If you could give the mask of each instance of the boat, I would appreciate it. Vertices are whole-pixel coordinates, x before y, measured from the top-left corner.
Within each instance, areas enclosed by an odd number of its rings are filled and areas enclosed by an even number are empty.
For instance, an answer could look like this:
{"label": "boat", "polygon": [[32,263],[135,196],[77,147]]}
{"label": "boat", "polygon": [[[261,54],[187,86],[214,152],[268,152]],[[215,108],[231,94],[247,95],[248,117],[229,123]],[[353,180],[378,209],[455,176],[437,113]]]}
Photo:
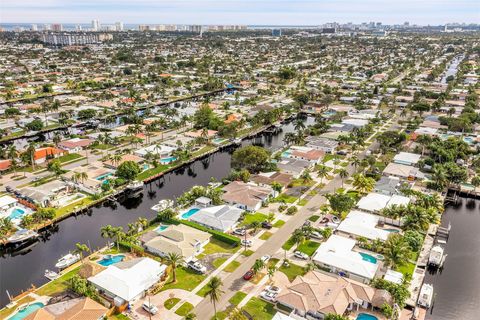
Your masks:
{"label": "boat", "polygon": [[55,265],[55,267],[59,269],[63,269],[71,265],[80,260],[80,255],[78,254],[72,254],[70,253],[60,258]]}
{"label": "boat", "polygon": [[157,212],[163,211],[164,210],[168,208],[171,208],[174,204],[173,200],[167,199],[163,199],[165,200],[160,200],[159,203],[151,207],[151,209]]}
{"label": "boat", "polygon": [[131,191],[132,192],[137,191],[143,188],[143,181],[134,181],[129,184],[128,183],[127,188],[126,186],[127,191]]}
{"label": "boat", "polygon": [[238,145],[240,145],[242,143],[242,139],[238,138],[234,139],[233,140],[233,144]]}
{"label": "boat", "polygon": [[433,285],[424,283],[421,288],[418,300],[418,305],[428,309],[432,306],[433,296]]}
{"label": "boat", "polygon": [[428,265],[434,267],[441,268],[443,265],[447,255],[444,254],[444,248],[438,245],[432,247],[428,260]]}
{"label": "boat", "polygon": [[61,275],[56,272],[51,270],[46,269],[48,270],[45,270],[44,276],[48,279],[50,280],[54,280],[58,278]]}
{"label": "boat", "polygon": [[35,239],[40,235],[36,232],[32,230],[24,229],[20,229],[7,239],[10,243],[14,244],[21,243],[28,240]]}

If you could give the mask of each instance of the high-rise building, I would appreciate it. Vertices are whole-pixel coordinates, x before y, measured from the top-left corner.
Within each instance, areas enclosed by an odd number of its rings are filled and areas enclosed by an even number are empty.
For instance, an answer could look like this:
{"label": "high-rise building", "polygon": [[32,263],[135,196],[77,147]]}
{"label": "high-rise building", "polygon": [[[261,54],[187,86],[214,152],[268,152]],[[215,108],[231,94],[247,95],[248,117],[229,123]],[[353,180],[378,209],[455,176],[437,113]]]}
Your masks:
{"label": "high-rise building", "polygon": [[107,33],[87,32],[47,32],[42,34],[42,41],[45,43],[57,46],[82,45],[97,43],[110,40],[113,38],[112,34]]}
{"label": "high-rise building", "polygon": [[54,31],[58,32],[63,31],[63,27],[62,24],[51,24],[51,30]]}
{"label": "high-rise building", "polygon": [[50,25],[46,24],[44,24],[43,29],[44,31],[48,31],[51,30]]}
{"label": "high-rise building", "polygon": [[115,30],[118,31],[123,31],[124,29],[124,27],[123,22],[115,22]]}
{"label": "high-rise building", "polygon": [[99,31],[100,29],[100,24],[99,20],[95,19],[93,20],[92,21],[92,31]]}
{"label": "high-rise building", "polygon": [[38,31],[38,27],[37,24],[32,24],[31,29],[31,31]]}
{"label": "high-rise building", "polygon": [[76,24],[75,30],[78,31],[82,31],[82,26],[78,24],[77,26]]}
{"label": "high-rise building", "polygon": [[272,29],[272,36],[274,37],[278,37],[282,36],[282,30],[280,29]]}

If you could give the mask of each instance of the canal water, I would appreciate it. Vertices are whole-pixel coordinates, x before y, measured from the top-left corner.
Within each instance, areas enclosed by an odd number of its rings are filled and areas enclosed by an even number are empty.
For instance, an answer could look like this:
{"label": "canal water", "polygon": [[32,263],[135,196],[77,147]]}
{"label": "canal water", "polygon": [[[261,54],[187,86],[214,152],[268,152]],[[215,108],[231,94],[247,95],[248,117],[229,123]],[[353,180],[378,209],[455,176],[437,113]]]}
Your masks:
{"label": "canal water", "polygon": [[447,207],[442,219],[442,225],[447,227],[450,223],[452,227],[446,249],[447,256],[444,267],[441,273],[427,275],[424,282],[434,284],[435,298],[433,309],[428,312],[427,319],[442,320],[475,320],[480,319],[478,307],[480,303],[480,201],[461,197],[459,203]]}
{"label": "canal water", "polygon": [[[76,243],[86,243],[93,249],[104,246],[107,240],[100,237],[100,231],[101,227],[109,224],[113,226],[125,226],[140,217],[153,218],[156,213],[150,209],[154,205],[163,199],[174,199],[195,185],[207,185],[212,177],[219,180],[228,175],[231,169],[230,165],[233,148],[218,152],[204,159],[200,159],[187,166],[164,175],[164,179],[157,180],[144,185],[144,190],[140,197],[108,204],[106,203],[93,208],[90,213],[69,218],[59,223],[47,240],[38,242],[32,247],[14,256],[4,253],[0,258],[0,303],[2,307],[8,303],[7,289],[11,295],[16,295],[33,284],[37,287],[47,282],[44,273],[46,269],[55,270],[54,265],[59,258],[75,248]],[[256,137],[244,140],[242,145],[257,144],[275,150],[283,146],[283,138],[286,133],[295,131],[293,123],[283,125],[281,132],[274,134],[261,134]],[[313,123],[313,118],[306,118],[307,125]]]}

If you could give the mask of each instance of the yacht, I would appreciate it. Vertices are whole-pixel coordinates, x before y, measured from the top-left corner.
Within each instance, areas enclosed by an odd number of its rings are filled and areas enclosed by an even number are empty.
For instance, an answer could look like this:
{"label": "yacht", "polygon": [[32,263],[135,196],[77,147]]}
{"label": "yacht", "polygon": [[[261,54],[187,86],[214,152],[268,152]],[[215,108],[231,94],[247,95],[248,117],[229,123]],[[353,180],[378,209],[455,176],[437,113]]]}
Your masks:
{"label": "yacht", "polygon": [[72,254],[70,253],[60,258],[55,265],[56,268],[61,269],[67,268],[69,266],[80,260],[80,255],[78,254]]}
{"label": "yacht", "polygon": [[7,239],[8,241],[9,242],[13,244],[17,244],[28,240],[37,238],[39,235],[38,233],[32,230],[24,229],[20,229]]}
{"label": "yacht", "polygon": [[434,267],[439,268],[443,267],[443,265],[445,261],[447,255],[445,254],[444,253],[444,248],[438,245],[432,247],[428,260],[428,265]]}
{"label": "yacht", "polygon": [[143,188],[143,181],[134,181],[129,184],[128,183],[127,188],[126,186],[127,191],[131,191],[132,192],[137,191]]}
{"label": "yacht", "polygon": [[60,275],[60,274],[54,271],[50,270],[46,269],[48,270],[45,270],[44,276],[48,279],[50,280],[54,280],[58,278]]}
{"label": "yacht", "polygon": [[174,203],[173,200],[167,199],[163,199],[165,200],[160,200],[159,203],[151,207],[151,209],[157,212],[159,212],[167,209],[173,207]]}
{"label": "yacht", "polygon": [[418,300],[418,305],[428,309],[432,306],[433,298],[433,285],[424,283],[421,288]]}

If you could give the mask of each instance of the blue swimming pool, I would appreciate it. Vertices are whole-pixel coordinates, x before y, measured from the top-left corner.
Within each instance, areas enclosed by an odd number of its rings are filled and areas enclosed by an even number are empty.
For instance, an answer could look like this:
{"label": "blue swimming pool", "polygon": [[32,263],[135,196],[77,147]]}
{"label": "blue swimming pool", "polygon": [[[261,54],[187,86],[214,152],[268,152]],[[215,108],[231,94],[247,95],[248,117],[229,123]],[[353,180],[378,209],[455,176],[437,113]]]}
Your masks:
{"label": "blue swimming pool", "polygon": [[44,304],[40,302],[36,302],[29,305],[25,308],[23,310],[19,311],[10,318],[8,319],[13,320],[21,320],[25,318],[32,313],[41,308],[44,307]]}
{"label": "blue swimming pool", "polygon": [[377,317],[370,314],[362,313],[361,313],[357,316],[356,320],[378,320],[378,318]]}
{"label": "blue swimming pool", "polygon": [[375,257],[371,255],[366,253],[360,252],[359,254],[361,255],[363,260],[372,263],[376,264],[377,262],[377,258],[375,258]]}
{"label": "blue swimming pool", "polygon": [[169,157],[167,158],[162,158],[160,161],[160,163],[165,164],[167,164],[175,161],[176,159],[176,157]]}
{"label": "blue swimming pool", "polygon": [[98,265],[99,264],[103,266],[109,266],[122,261],[126,257],[123,255],[113,255],[115,256],[110,255],[106,255],[102,260],[98,261]]}
{"label": "blue swimming pool", "polygon": [[9,217],[12,221],[14,219],[18,219],[20,218],[25,214],[25,210],[24,210],[20,208],[15,208],[11,213],[9,216]]}
{"label": "blue swimming pool", "polygon": [[284,158],[286,158],[290,157],[291,151],[289,150],[282,152],[281,156]]}
{"label": "blue swimming pool", "polygon": [[103,181],[107,179],[108,178],[114,174],[112,173],[108,172],[110,173],[106,173],[96,177],[95,179],[98,181]]}
{"label": "blue swimming pool", "polygon": [[394,233],[398,233],[401,232],[397,229],[382,229],[388,232]]}
{"label": "blue swimming pool", "polygon": [[168,226],[164,225],[162,225],[158,227],[154,230],[157,232],[161,232],[168,228]]}
{"label": "blue swimming pool", "polygon": [[201,209],[196,208],[192,208],[190,209],[186,212],[184,212],[181,216],[182,219],[187,219],[189,218],[199,211]]}

